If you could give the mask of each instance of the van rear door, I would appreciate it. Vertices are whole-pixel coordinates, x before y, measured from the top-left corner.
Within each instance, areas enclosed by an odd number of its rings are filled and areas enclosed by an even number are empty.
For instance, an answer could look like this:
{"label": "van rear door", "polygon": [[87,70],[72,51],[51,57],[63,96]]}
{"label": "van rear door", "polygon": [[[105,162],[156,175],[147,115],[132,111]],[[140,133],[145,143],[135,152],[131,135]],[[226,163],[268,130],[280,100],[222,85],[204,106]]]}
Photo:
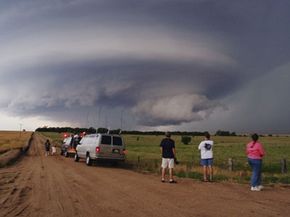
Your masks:
{"label": "van rear door", "polygon": [[111,157],[112,149],[112,145],[111,147],[112,141],[112,137],[109,135],[103,135],[101,136],[100,147],[100,151],[99,156],[102,158],[107,158]]}
{"label": "van rear door", "polygon": [[119,136],[113,136],[112,151],[113,158],[121,158],[119,157],[123,156],[123,152],[124,146],[122,138]]}

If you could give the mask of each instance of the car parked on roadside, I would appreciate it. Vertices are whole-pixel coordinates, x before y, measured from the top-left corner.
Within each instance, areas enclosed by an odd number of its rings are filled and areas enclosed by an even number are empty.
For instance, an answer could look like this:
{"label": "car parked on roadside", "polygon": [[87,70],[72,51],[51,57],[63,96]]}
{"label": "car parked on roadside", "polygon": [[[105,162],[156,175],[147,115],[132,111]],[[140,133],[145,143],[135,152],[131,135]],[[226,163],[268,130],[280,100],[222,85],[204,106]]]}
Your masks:
{"label": "car parked on roadside", "polygon": [[85,161],[87,165],[91,165],[93,161],[101,160],[110,161],[115,163],[126,160],[125,159],[125,145],[123,139],[120,135],[106,134],[91,134],[84,137],[83,137],[79,144],[76,148],[75,160],[76,162],[80,159],[85,159]]}
{"label": "car parked on roadside", "polygon": [[79,139],[75,137],[71,136],[68,137],[64,139],[62,144],[61,147],[61,152],[60,154],[65,156],[66,157],[73,157],[75,155],[76,151],[76,146],[78,145],[79,141]]}

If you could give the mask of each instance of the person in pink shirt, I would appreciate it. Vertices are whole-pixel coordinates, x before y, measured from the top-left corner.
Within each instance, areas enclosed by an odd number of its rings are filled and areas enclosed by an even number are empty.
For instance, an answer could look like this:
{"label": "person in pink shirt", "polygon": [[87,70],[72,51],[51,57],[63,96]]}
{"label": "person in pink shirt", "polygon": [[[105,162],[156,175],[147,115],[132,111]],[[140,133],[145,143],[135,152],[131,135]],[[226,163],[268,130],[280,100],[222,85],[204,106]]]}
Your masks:
{"label": "person in pink shirt", "polygon": [[251,191],[261,191],[263,188],[262,184],[261,186],[262,161],[263,156],[264,158],[265,152],[261,143],[258,142],[259,136],[256,134],[254,134],[250,137],[252,137],[252,141],[251,142],[247,144],[246,149],[247,156],[248,158],[248,162],[251,168],[252,168],[251,185]]}

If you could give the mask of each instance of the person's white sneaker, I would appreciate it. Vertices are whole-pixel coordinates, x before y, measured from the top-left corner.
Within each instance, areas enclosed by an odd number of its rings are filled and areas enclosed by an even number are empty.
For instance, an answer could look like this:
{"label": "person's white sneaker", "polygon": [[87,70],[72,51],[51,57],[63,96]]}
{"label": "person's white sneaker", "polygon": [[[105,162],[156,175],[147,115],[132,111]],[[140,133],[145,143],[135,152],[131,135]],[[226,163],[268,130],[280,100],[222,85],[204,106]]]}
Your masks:
{"label": "person's white sneaker", "polygon": [[260,185],[258,186],[257,187],[261,190],[265,189],[264,188],[264,186]]}
{"label": "person's white sneaker", "polygon": [[260,191],[262,190],[258,187],[251,187],[251,191]]}

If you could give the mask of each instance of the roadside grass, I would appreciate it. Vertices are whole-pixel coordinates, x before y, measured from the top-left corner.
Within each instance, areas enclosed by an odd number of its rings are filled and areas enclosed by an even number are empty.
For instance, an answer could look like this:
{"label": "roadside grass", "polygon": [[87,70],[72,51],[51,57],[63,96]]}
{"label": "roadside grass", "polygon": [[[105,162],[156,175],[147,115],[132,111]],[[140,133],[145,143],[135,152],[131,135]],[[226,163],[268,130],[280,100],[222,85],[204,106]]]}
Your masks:
{"label": "roadside grass", "polygon": [[[211,138],[215,141],[214,150],[214,179],[217,181],[230,181],[242,183],[248,183],[251,175],[251,170],[247,162],[247,158],[245,152],[245,146],[251,140],[247,137],[241,136],[230,137],[214,136]],[[127,152],[126,162],[131,165],[138,171],[147,171],[160,174],[161,154],[159,144],[163,137],[164,136],[140,135],[122,135],[125,141]],[[266,151],[266,155],[263,161],[263,171],[264,183],[281,183],[290,184],[290,176],[289,172],[285,174],[281,174],[281,160],[286,158],[289,168],[290,154],[290,137],[284,136],[268,136],[266,137],[261,137],[259,141],[263,144]],[[196,136],[192,138],[191,143],[187,145],[181,144],[181,136],[172,136],[176,143],[177,157],[180,162],[180,164],[175,167],[175,174],[180,177],[185,177],[197,179],[202,179],[202,169],[199,164],[200,160],[200,154],[198,150],[198,145],[203,139],[203,137]],[[51,138],[53,142],[60,144],[62,139],[62,134],[56,133],[41,133],[45,136]],[[228,163],[230,157],[233,162],[233,171],[229,171],[229,167]]]}
{"label": "roadside grass", "polygon": [[[241,183],[248,183],[251,175],[251,170],[247,162],[247,158],[245,152],[245,146],[251,140],[247,137],[241,136],[228,137],[214,136],[211,138],[215,141],[214,152],[214,179],[217,181],[233,181]],[[263,160],[263,171],[264,183],[281,183],[290,184],[290,177],[289,172],[285,174],[281,174],[281,160],[286,159],[289,165],[290,155],[290,137],[286,136],[270,136],[266,137],[261,137],[259,141],[263,144],[267,154]],[[159,146],[163,136],[131,135],[124,135],[126,146],[128,151],[127,158],[128,162],[131,162],[138,167],[153,172],[160,173],[160,164],[161,154]],[[198,179],[202,179],[202,170],[199,165],[200,159],[200,154],[198,150],[198,145],[203,139],[203,137],[192,137],[191,143],[187,145],[181,144],[181,136],[172,136],[176,143],[177,157],[181,164],[175,167],[175,174],[180,177],[185,177]],[[233,171],[229,171],[229,158],[231,158],[233,163]]]}
{"label": "roadside grass", "polygon": [[55,144],[57,147],[61,147],[60,146],[63,140],[63,134],[59,133],[49,132],[43,132],[39,133],[39,134],[45,137],[50,139],[51,144]]}
{"label": "roadside grass", "polygon": [[32,132],[6,131],[0,131],[0,154],[1,154],[13,149],[17,149],[21,148],[26,145],[31,136]]}

